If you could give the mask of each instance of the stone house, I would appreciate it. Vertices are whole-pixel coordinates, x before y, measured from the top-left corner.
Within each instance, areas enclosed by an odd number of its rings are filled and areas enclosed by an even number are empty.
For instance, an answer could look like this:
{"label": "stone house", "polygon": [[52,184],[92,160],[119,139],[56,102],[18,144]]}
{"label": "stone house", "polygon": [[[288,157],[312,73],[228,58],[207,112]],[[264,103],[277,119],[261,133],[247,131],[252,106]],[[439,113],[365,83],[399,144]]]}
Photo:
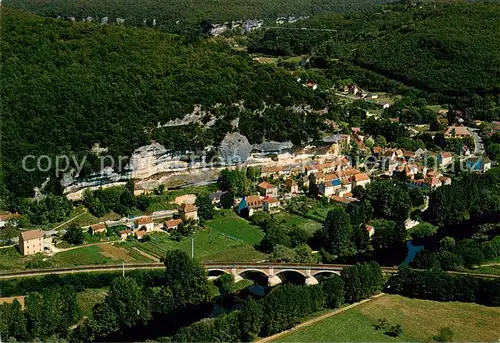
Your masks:
{"label": "stone house", "polygon": [[42,253],[44,250],[44,235],[43,231],[39,230],[31,230],[25,231],[20,233],[19,238],[19,244],[20,252],[24,255],[33,255],[38,253]]}

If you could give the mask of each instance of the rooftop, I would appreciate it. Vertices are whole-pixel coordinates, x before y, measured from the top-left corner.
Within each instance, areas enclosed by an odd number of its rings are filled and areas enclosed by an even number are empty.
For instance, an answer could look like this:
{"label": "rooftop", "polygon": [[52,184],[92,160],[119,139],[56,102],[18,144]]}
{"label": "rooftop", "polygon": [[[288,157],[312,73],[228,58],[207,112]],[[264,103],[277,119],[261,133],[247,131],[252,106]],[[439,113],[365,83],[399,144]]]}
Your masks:
{"label": "rooftop", "polygon": [[259,196],[257,195],[250,195],[245,197],[245,201],[246,201],[248,207],[260,207],[262,204],[262,202]]}
{"label": "rooftop", "polygon": [[370,180],[369,176],[365,173],[360,173],[355,175],[354,176],[354,180],[358,182],[363,181],[368,181]]}
{"label": "rooftop", "polygon": [[32,230],[26,231],[21,233],[21,236],[24,241],[29,240],[37,239],[42,238],[44,237],[43,231],[36,229],[38,230]]}
{"label": "rooftop", "polygon": [[185,203],[181,205],[181,210],[185,213],[189,213],[196,212],[198,209],[195,205],[191,204],[187,204]]}
{"label": "rooftop", "polygon": [[277,198],[271,197],[270,197],[263,199],[262,202],[269,203],[279,203],[279,199]]}
{"label": "rooftop", "polygon": [[150,217],[142,217],[135,220],[136,225],[143,225],[153,223],[153,219]]}
{"label": "rooftop", "polygon": [[260,188],[267,189],[271,189],[276,188],[278,187],[270,183],[264,181],[264,182],[259,183],[258,186]]}
{"label": "rooftop", "polygon": [[164,227],[170,228],[175,227],[182,223],[182,219],[171,219],[166,221],[165,221],[164,225],[166,226]]}

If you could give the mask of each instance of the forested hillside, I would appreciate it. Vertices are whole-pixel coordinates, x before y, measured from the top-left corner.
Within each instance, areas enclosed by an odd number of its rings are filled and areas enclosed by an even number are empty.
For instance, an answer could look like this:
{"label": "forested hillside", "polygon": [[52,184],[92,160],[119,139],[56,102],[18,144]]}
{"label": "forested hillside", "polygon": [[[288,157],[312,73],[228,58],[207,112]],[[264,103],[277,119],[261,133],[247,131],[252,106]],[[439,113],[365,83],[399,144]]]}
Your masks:
{"label": "forested hillside", "polygon": [[[274,19],[280,16],[305,16],[330,11],[344,12],[368,8],[377,4],[393,2],[395,0],[315,0],[311,1],[295,0],[191,0],[178,1],[174,0],[114,0],[110,1],[92,0],[81,0],[77,1],[59,0],[4,0],[3,5],[10,7],[28,10],[44,16],[55,17],[59,16],[80,18],[93,17],[101,18],[108,16],[111,22],[118,18],[125,18],[125,24],[140,26],[144,26],[144,20],[147,20],[146,25],[152,25],[152,20],[156,19],[157,27],[175,32],[204,20],[219,22],[243,19],[267,18]],[[179,23],[175,24],[178,19]]]}
{"label": "forested hillside", "polygon": [[500,55],[498,51],[500,44],[500,4],[494,2],[484,3],[469,3],[463,2],[441,3],[432,2],[413,5],[400,4],[383,6],[368,12],[359,12],[345,15],[333,14],[318,16],[291,26],[328,29],[335,31],[277,30],[261,31],[254,33],[249,45],[250,51],[276,55],[314,54],[316,66],[325,66],[333,58],[359,66],[416,87],[430,94],[434,93],[454,97],[469,96],[473,94],[497,96],[500,91]]}
{"label": "forested hillside", "polygon": [[[258,122],[260,114],[253,112],[266,104],[284,107],[307,103],[322,109],[326,103],[323,94],[303,87],[284,70],[256,63],[247,55],[234,53],[228,45],[209,40],[187,41],[182,37],[154,30],[69,22],[41,17],[2,7],[1,58],[2,77],[0,81],[3,178],[12,196],[27,196],[33,194],[32,188],[53,172],[44,173],[23,171],[21,161],[25,155],[47,155],[54,161],[54,155],[75,154],[81,160],[95,143],[108,148],[111,156],[129,156],[134,149],[155,139],[168,148],[184,151],[189,148],[200,148],[220,142],[225,133],[232,130],[230,121],[241,113],[243,121]],[[264,138],[281,140],[296,139],[301,140],[317,134],[320,125],[320,118],[293,113],[289,110],[268,108],[274,118],[266,124],[279,129],[246,133],[254,143]],[[173,128],[157,128],[158,125],[192,112],[196,103],[215,114],[219,120],[210,129],[194,124]],[[85,175],[99,168],[89,156],[84,171]],[[231,105],[244,101],[245,110],[241,112]]]}

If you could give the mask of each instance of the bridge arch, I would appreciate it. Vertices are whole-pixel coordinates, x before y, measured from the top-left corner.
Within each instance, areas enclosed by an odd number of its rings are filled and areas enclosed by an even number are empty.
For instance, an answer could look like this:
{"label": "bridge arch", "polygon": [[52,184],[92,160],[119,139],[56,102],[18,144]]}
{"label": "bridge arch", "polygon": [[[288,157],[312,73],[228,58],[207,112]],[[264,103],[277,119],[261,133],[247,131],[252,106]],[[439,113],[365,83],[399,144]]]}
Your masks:
{"label": "bridge arch", "polygon": [[279,277],[282,281],[286,281],[292,283],[300,284],[304,284],[306,279],[307,279],[307,275],[301,270],[293,269],[286,269],[284,270],[279,270],[275,272],[275,276]]}
{"label": "bridge arch", "polygon": [[317,271],[312,271],[311,274],[314,277],[319,280],[320,280],[325,277],[331,276],[332,275],[336,275],[341,276],[341,272],[340,271],[332,270],[321,270]]}
{"label": "bridge arch", "polygon": [[211,268],[207,270],[207,276],[210,278],[214,278],[218,277],[223,274],[228,273],[226,274],[230,274],[227,270],[215,268]]}
{"label": "bridge arch", "polygon": [[246,268],[248,269],[238,270],[236,271],[238,276],[242,278],[254,281],[255,283],[263,286],[267,286],[268,284],[268,279],[269,277],[265,270],[253,268]]}
{"label": "bridge arch", "polygon": [[242,276],[242,274],[249,273],[256,273],[261,274],[267,277],[268,276],[269,276],[267,272],[263,269],[251,268],[246,268],[248,269],[238,270],[237,271],[238,275]]}

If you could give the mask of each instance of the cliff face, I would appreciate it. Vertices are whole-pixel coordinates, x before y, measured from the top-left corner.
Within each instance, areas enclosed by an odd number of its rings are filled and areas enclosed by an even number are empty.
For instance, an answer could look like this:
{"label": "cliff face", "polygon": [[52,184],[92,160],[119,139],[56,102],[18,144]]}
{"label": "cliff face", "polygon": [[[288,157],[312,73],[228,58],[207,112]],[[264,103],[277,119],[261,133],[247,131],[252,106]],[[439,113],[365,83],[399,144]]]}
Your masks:
{"label": "cliff face", "polygon": [[237,132],[232,133],[228,133],[223,140],[219,148],[219,154],[224,163],[229,164],[240,164],[245,163],[250,156],[250,152],[252,151],[252,146],[246,137]]}

